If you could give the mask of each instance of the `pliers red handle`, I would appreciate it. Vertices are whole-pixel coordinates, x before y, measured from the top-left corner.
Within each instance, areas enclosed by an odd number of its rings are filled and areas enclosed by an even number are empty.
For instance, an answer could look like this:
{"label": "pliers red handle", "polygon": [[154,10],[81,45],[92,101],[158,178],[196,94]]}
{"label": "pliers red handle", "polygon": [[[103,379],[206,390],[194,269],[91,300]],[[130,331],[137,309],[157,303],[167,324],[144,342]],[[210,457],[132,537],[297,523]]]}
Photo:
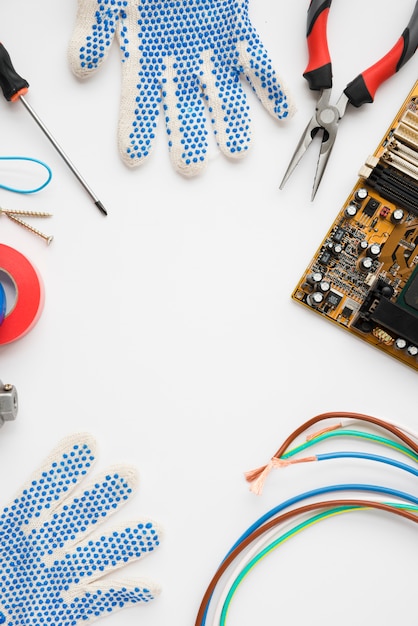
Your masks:
{"label": "pliers red handle", "polygon": [[312,195],[313,200],[318,188],[336,138],[338,123],[345,113],[348,104],[358,107],[373,102],[378,87],[407,63],[414,54],[418,46],[418,0],[416,4],[413,13],[407,26],[393,48],[376,63],[364,71],[348,84],[334,106],[330,105],[332,85],[332,64],[327,39],[327,23],[332,0],[311,0],[308,11],[307,24],[308,64],[303,75],[312,90],[321,92],[314,113],[301,138],[282,181],[280,186],[281,190],[317,133],[321,130],[323,134],[317,168],[314,181]]}

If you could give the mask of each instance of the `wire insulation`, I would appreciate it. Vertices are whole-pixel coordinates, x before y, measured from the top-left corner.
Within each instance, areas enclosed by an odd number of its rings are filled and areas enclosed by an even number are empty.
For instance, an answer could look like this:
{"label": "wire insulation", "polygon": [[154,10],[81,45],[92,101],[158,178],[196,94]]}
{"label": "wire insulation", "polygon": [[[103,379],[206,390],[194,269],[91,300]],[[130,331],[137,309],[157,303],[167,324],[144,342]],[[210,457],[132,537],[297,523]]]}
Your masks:
{"label": "wire insulation", "polygon": [[408,510],[400,509],[382,502],[377,502],[372,500],[352,499],[337,499],[335,500],[318,502],[312,503],[287,511],[263,524],[257,528],[250,534],[232,551],[229,554],[221,564],[209,584],[200,605],[195,623],[195,626],[202,626],[205,622],[207,607],[213,593],[222,576],[227,569],[245,548],[249,546],[253,541],[271,528],[307,512],[324,510],[341,507],[355,507],[370,508],[389,512],[418,524],[418,515]]}
{"label": "wire insulation", "polygon": [[[257,553],[244,567],[232,583],[227,591],[221,610],[219,618],[215,616],[214,625],[225,626],[226,619],[229,607],[234,596],[239,586],[244,579],[254,568],[259,562],[274,550],[279,547],[286,541],[311,526],[330,517],[344,513],[363,510],[367,507],[335,507],[323,512],[319,513],[300,523],[290,530],[282,534]],[[405,505],[386,503],[390,506],[403,508]],[[418,514],[418,507],[411,507],[410,509]]]}
{"label": "wire insulation", "polygon": [[[364,414],[345,412],[331,412],[318,415],[305,422],[292,432],[285,440],[267,464],[245,473],[246,480],[251,484],[250,490],[259,495],[261,494],[267,476],[274,467],[282,465],[287,462],[283,457],[296,439],[312,426],[321,421],[332,419],[353,419],[375,425],[389,432],[400,440],[416,454],[418,454],[418,442],[414,435],[412,437],[406,434],[403,429],[390,423],[375,417]],[[334,429],[343,428],[341,423],[326,429],[329,431]]]}
{"label": "wire insulation", "polygon": [[0,183],[0,188],[9,191],[16,193],[25,194],[30,194],[35,193],[40,191],[48,185],[52,178],[52,170],[47,164],[40,160],[35,158],[19,156],[0,156],[0,161],[24,161],[34,163],[37,165],[39,165],[47,171],[47,177],[45,181],[40,185],[34,188],[30,188],[26,189],[14,187],[4,184]]}
{"label": "wire insulation", "polygon": [[[229,606],[241,582],[262,559],[289,538],[319,521],[347,511],[373,509],[390,513],[418,523],[418,498],[410,494],[387,487],[367,484],[350,483],[322,487],[293,496],[272,509],[257,520],[240,536],[221,563],[206,590],[198,611],[195,626],[205,626],[213,592],[233,563],[234,568],[227,581],[215,608],[215,626],[224,626]],[[351,437],[383,446],[408,457],[410,461],[418,463],[418,434],[399,425],[364,414],[341,412],[331,412],[318,415],[305,422],[291,433],[281,445],[269,463],[246,474],[246,478],[251,484],[250,490],[260,494],[265,480],[272,468],[303,462],[353,458],[383,463],[417,476],[418,468],[392,458],[366,452],[338,451],[324,453],[302,458],[296,458],[297,454],[322,442],[337,437]],[[379,501],[378,499],[348,498],[337,497],[331,500],[304,502],[325,494],[347,492],[360,492],[395,498],[398,502]],[[339,419],[338,423],[326,427],[307,437],[304,443],[291,447],[299,436],[319,422],[331,419]],[[391,438],[347,427],[355,421],[379,428],[390,434]],[[283,524],[292,528],[284,533]]]}
{"label": "wire insulation", "polygon": [[357,438],[377,443],[395,450],[405,455],[418,462],[418,454],[414,453],[409,447],[398,443],[392,440],[369,433],[355,430],[346,429],[342,429],[336,430],[330,430],[326,432],[322,432],[311,437],[305,442],[283,454],[280,458],[285,459],[291,458],[302,451],[330,438],[347,437]]}

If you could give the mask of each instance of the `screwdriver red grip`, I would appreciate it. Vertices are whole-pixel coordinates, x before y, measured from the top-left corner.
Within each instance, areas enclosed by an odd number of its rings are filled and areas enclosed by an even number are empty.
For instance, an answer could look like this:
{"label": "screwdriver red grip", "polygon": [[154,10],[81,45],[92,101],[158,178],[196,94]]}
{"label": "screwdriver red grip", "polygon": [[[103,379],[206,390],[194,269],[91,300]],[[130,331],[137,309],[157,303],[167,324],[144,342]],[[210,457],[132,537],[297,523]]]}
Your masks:
{"label": "screwdriver red grip", "polygon": [[309,60],[303,76],[308,82],[310,89],[317,91],[332,87],[332,69],[331,58],[328,46],[327,37],[327,23],[332,0],[311,0],[308,11],[307,24],[307,40]]}
{"label": "screwdriver red grip", "polygon": [[414,54],[418,46],[418,2],[417,2],[412,16],[410,22],[393,48],[379,61],[363,72],[348,84],[344,92],[353,106],[358,107],[366,103],[373,103],[376,91],[381,84],[401,69]]}
{"label": "screwdriver red grip", "polygon": [[14,68],[9,54],[3,44],[0,42],[0,86],[3,92],[5,98],[9,101],[16,101],[21,95],[25,95],[27,92],[30,84],[16,72]]}

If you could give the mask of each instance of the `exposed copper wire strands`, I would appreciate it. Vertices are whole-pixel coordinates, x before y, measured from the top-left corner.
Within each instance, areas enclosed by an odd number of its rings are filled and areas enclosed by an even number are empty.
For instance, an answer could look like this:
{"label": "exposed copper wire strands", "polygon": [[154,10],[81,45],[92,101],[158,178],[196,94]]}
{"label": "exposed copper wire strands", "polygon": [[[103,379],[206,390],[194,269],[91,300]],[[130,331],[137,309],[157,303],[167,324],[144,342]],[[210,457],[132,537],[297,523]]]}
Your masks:
{"label": "exposed copper wire strands", "polygon": [[[313,524],[330,517],[351,511],[370,510],[393,514],[408,522],[418,523],[418,497],[384,486],[355,483],[340,485],[329,485],[296,495],[278,505],[255,522],[242,534],[224,558],[207,586],[197,613],[195,626],[205,626],[207,622],[214,626],[225,626],[230,603],[241,582],[264,557],[288,539]],[[364,458],[385,463],[410,473],[418,478],[418,434],[402,426],[370,415],[351,412],[328,412],[316,416],[306,421],[293,431],[280,446],[268,464],[246,473],[246,479],[251,483],[250,490],[260,495],[265,480],[271,469],[285,467],[295,463],[301,463],[332,458]],[[292,457],[324,440],[343,437],[348,438],[357,438],[377,444],[406,456],[412,463],[406,464],[394,458],[359,452],[348,452],[340,451],[312,456]],[[329,499],[313,502],[313,498],[325,494],[351,494],[346,498],[336,495],[335,499]],[[306,432],[313,426],[326,420],[339,420],[313,432]],[[364,497],[351,497],[353,491],[367,493]],[[352,422],[363,423],[364,429],[353,428]],[[305,435],[305,442],[301,444],[295,442],[301,435]],[[376,431],[385,430],[386,436]],[[286,524],[286,531],[279,527]]]}

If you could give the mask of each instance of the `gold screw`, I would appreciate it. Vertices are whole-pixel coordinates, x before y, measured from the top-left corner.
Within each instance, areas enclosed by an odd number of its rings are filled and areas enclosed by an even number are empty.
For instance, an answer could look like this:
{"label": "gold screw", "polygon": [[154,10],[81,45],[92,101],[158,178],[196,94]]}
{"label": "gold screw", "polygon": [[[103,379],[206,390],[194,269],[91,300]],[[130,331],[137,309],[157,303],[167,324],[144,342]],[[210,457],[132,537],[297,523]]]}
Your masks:
{"label": "gold screw", "polygon": [[32,211],[18,210],[12,210],[8,209],[0,208],[0,214],[2,213],[6,215],[9,219],[22,226],[31,232],[44,239],[47,243],[49,245],[53,239],[53,236],[46,235],[40,231],[18,217],[16,216],[35,217],[49,217],[53,215],[51,213],[43,212]]}
{"label": "gold screw", "polygon": [[30,211],[22,210],[16,210],[0,208],[0,212],[5,214],[8,215],[10,214],[31,217],[52,217],[52,214],[47,212]]}
{"label": "gold screw", "polygon": [[45,240],[48,245],[50,244],[53,239],[53,236],[50,236],[43,233],[29,224],[17,217],[16,216],[15,214],[11,213],[6,213],[6,214],[8,218],[22,226],[31,232],[37,235]]}

